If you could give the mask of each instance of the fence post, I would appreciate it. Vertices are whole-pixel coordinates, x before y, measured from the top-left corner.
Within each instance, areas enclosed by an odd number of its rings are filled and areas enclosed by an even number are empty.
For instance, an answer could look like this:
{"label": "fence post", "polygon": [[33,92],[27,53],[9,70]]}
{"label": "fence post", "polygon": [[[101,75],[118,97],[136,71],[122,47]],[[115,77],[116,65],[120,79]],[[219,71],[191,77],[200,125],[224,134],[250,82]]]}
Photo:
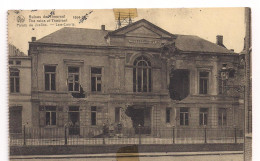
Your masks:
{"label": "fence post", "polygon": [[138,127],[139,137],[139,146],[141,143],[141,125],[139,123]]}
{"label": "fence post", "polygon": [[172,136],[173,136],[172,140],[173,138],[173,144],[175,144],[175,126],[173,124],[173,132],[172,130],[173,134]]}
{"label": "fence post", "polygon": [[207,141],[207,129],[205,125],[204,127],[204,142],[206,145]]}
{"label": "fence post", "polygon": [[236,126],[234,129],[234,138],[235,136],[234,140],[235,138],[235,143],[237,143],[237,139]]}
{"label": "fence post", "polygon": [[65,125],[65,145],[67,145],[67,127]]}
{"label": "fence post", "polygon": [[26,145],[26,134],[25,129],[26,131],[25,124],[23,127],[23,145]]}

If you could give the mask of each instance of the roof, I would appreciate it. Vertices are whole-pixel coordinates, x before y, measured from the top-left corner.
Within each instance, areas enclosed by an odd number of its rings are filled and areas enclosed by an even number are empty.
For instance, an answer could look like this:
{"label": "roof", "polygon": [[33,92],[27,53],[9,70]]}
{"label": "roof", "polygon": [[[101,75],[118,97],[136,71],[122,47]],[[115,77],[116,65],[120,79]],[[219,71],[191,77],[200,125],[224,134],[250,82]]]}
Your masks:
{"label": "roof", "polygon": [[13,45],[11,44],[8,45],[8,50],[9,52],[8,53],[10,57],[27,57],[27,55],[26,55]]}
{"label": "roof", "polygon": [[[109,46],[109,44],[106,40],[105,38],[108,34],[112,34],[122,30],[127,27],[126,26],[117,30],[113,31],[97,29],[75,28],[67,27],[63,28],[44,37],[34,42],[41,43],[66,44],[75,45],[80,45],[103,46]],[[182,50],[180,51],[195,52],[201,52],[222,53],[234,53],[234,52],[216,44],[201,38],[197,36],[189,35],[175,35],[176,37],[175,44],[177,49]],[[133,26],[135,24],[139,22],[143,22],[148,23],[148,24],[158,28],[163,31],[163,32],[168,33],[168,32],[143,19],[141,20],[129,25],[128,26]]]}
{"label": "roof", "polygon": [[47,43],[62,44],[81,45],[90,45],[103,46],[107,46],[108,44],[104,37],[108,34],[109,31],[107,30],[89,29],[79,28],[75,28],[65,27],[44,37],[40,39],[35,41],[35,42],[42,43]]}
{"label": "roof", "polygon": [[223,47],[211,42],[201,38],[197,36],[189,35],[177,35],[177,40],[176,38],[175,44],[176,48],[182,51],[186,51],[189,52],[193,51],[202,52],[221,53],[234,53],[233,51],[226,49],[228,48]]}

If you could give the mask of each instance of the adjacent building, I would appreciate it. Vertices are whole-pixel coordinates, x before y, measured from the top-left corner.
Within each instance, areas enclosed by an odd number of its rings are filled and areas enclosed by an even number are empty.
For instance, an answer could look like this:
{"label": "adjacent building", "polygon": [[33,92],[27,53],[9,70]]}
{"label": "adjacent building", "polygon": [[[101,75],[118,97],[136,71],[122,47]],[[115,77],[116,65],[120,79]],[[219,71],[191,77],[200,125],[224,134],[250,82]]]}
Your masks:
{"label": "adjacent building", "polygon": [[31,92],[31,57],[29,57],[22,52],[13,45],[11,44],[10,43],[8,47],[9,51],[9,86],[9,131],[11,135],[14,134],[21,134],[22,132],[22,125],[26,125],[31,126],[32,124],[32,119]]}
{"label": "adjacent building", "polygon": [[[32,61],[32,80],[31,84],[32,106],[32,126],[44,128],[47,132],[57,128],[67,126],[79,129],[70,131],[70,135],[94,135],[99,133],[106,124],[112,129],[122,125],[122,134],[135,134],[141,125],[143,134],[157,136],[164,135],[164,129],[170,129],[174,126],[178,128],[204,128],[225,129],[236,128],[243,131],[244,113],[244,105],[241,99],[241,93],[233,88],[238,85],[244,73],[241,67],[241,56],[233,51],[226,48],[223,43],[223,36],[219,35],[215,44],[197,36],[173,34],[143,19],[114,31],[106,30],[103,24],[100,29],[72,28],[63,28],[40,39],[33,38],[29,45],[29,55]],[[224,68],[228,71],[227,75],[220,74]],[[228,81],[222,77],[229,77]]]}

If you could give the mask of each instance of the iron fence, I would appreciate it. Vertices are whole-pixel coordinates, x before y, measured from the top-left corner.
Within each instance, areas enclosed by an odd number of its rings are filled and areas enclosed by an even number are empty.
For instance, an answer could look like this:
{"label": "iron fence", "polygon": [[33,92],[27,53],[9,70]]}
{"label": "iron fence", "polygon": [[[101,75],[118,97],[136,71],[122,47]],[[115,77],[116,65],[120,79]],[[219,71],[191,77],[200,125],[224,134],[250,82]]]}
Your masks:
{"label": "iron fence", "polygon": [[119,130],[121,131],[116,130],[112,131],[107,129],[102,128],[74,127],[70,128],[66,127],[54,128],[39,128],[25,127],[24,125],[22,133],[18,134],[10,134],[10,146],[23,145],[82,145],[121,144],[191,144],[214,143],[243,143],[243,131],[235,128],[225,127],[227,128],[191,128],[177,127],[154,129],[149,129],[147,133],[147,128],[143,127],[139,127],[138,129],[126,128]]}

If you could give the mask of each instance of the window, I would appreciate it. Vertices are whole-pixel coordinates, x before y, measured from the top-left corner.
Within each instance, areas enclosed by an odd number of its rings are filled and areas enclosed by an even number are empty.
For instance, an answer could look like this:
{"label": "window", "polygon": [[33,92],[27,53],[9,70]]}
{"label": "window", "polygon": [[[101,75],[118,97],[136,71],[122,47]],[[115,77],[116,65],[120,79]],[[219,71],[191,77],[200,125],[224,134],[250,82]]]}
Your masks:
{"label": "window", "polygon": [[16,61],[16,65],[21,65],[21,61]]}
{"label": "window", "polygon": [[170,123],[171,119],[170,118],[171,111],[171,108],[166,108],[166,123]]}
{"label": "window", "polygon": [[20,91],[20,85],[19,81],[20,83],[19,70],[17,69],[12,69],[11,67],[10,72],[10,92],[13,93],[19,93]]}
{"label": "window", "polygon": [[209,77],[208,79],[209,75],[209,72],[200,72],[199,75],[199,93],[202,94],[208,94],[208,83]]}
{"label": "window", "polygon": [[100,68],[92,67],[91,70],[91,90],[94,91],[101,91],[101,82],[102,72],[102,68]]}
{"label": "window", "polygon": [[69,91],[74,92],[79,92],[80,88],[79,87],[79,67],[68,67],[68,87]]}
{"label": "window", "polygon": [[200,108],[199,119],[199,124],[202,125],[207,125],[208,117],[208,108]]}
{"label": "window", "polygon": [[219,108],[218,111],[218,122],[219,126],[223,126],[227,125],[227,109],[225,108]]}
{"label": "window", "polygon": [[45,90],[49,91],[53,91],[56,90],[56,66],[44,66],[45,78]]}
{"label": "window", "polygon": [[151,64],[149,60],[146,57],[142,56],[140,57],[139,57],[134,61],[133,76],[133,91],[136,92],[151,92]]}
{"label": "window", "polygon": [[180,125],[185,125],[186,127],[189,123],[189,109],[187,108],[180,108]]}
{"label": "window", "polygon": [[46,115],[45,113],[46,119],[46,126],[56,125],[56,107],[54,106],[45,106]]}
{"label": "window", "polygon": [[120,107],[116,107],[115,110],[115,123],[119,123],[120,121]]}
{"label": "window", "polygon": [[96,117],[97,107],[96,106],[92,106],[91,109],[91,125],[96,125]]}
{"label": "window", "polygon": [[13,65],[14,64],[12,60],[9,60],[9,65]]}

